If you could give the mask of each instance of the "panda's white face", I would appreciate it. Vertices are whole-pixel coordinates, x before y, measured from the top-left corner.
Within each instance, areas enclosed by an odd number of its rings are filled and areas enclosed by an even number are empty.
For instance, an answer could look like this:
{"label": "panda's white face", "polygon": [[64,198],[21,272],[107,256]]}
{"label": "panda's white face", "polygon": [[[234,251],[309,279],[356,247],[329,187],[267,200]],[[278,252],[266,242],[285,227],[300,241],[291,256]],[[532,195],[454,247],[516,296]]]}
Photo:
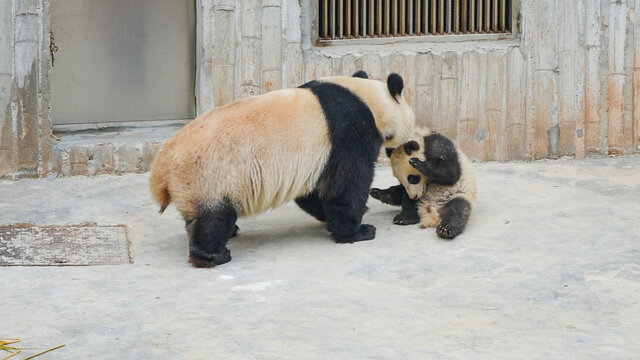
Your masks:
{"label": "panda's white face", "polygon": [[405,188],[408,195],[412,200],[417,200],[423,197],[426,189],[427,183],[425,177],[420,174],[408,174],[401,182]]}
{"label": "panda's white face", "polygon": [[[395,148],[391,154],[390,161],[394,176],[401,182],[410,198],[416,200],[423,197],[427,186],[426,178],[408,162],[412,158],[417,158],[424,161],[424,156],[421,150],[422,147],[417,142],[413,141],[418,147],[413,149],[402,146]],[[409,150],[410,154],[407,153]]]}

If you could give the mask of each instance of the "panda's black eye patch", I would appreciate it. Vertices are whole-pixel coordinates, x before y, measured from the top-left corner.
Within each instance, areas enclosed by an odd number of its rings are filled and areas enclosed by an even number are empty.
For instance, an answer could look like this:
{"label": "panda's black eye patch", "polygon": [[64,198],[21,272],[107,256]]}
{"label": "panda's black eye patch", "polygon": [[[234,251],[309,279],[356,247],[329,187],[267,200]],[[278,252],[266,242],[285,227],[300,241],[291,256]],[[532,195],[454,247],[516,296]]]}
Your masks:
{"label": "panda's black eye patch", "polygon": [[407,179],[410,184],[418,184],[420,182],[421,176],[419,175],[408,175]]}
{"label": "panda's black eye patch", "polygon": [[405,142],[404,147],[405,152],[407,155],[411,155],[413,151],[419,150],[420,146],[416,141],[410,141],[406,143]]}
{"label": "panda's black eye patch", "polygon": [[390,158],[392,154],[392,153],[394,150],[394,148],[385,148],[385,150],[387,157],[389,157]]}

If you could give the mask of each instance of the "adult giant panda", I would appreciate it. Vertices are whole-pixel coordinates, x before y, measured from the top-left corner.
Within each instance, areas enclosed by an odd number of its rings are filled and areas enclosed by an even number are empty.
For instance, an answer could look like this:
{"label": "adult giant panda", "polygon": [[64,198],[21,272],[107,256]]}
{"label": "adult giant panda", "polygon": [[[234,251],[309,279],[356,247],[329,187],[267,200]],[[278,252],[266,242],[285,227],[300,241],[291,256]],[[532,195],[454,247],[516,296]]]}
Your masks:
{"label": "adult giant panda", "polygon": [[477,184],[473,165],[463,152],[449,139],[440,134],[432,133],[428,128],[415,129],[411,140],[399,147],[387,150],[394,176],[402,183],[384,190],[373,188],[370,192],[371,196],[385,203],[402,207],[402,212],[394,218],[394,224],[405,225],[420,223],[421,228],[434,227],[440,238],[452,239],[462,233],[469,219],[477,194]]}
{"label": "adult giant panda", "polygon": [[293,200],[304,210],[319,220],[327,223],[327,229],[338,244],[374,239],[375,227],[361,222],[374,172],[374,165],[381,146],[396,147],[409,139],[414,127],[414,113],[402,96],[403,80],[398,74],[390,74],[386,83],[368,78],[361,70],[352,77],[330,77],[312,81],[297,88],[280,90],[238,101],[212,110],[189,123],[164,144],[153,163],[150,184],[151,192],[163,211],[172,200],[185,220],[189,239],[189,261],[197,267],[210,267],[231,261],[230,251],[226,247],[228,240],[237,232],[236,218],[258,214]]}

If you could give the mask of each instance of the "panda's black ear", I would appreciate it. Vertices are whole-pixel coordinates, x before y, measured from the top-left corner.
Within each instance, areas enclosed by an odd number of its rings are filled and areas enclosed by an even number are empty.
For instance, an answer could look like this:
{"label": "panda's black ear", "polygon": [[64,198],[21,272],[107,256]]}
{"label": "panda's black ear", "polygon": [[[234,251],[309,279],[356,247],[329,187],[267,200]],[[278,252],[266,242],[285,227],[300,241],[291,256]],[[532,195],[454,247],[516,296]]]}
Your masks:
{"label": "panda's black ear", "polygon": [[368,79],[368,76],[366,72],[362,70],[360,70],[356,72],[351,76],[354,77]]}
{"label": "panda's black ear", "polygon": [[413,151],[419,150],[420,146],[419,145],[416,141],[409,141],[403,145],[405,151],[407,155],[411,155]]}
{"label": "panda's black ear", "polygon": [[392,97],[398,101],[397,99],[401,94],[404,86],[402,77],[398,74],[397,73],[393,73],[388,76],[387,81],[387,86]]}

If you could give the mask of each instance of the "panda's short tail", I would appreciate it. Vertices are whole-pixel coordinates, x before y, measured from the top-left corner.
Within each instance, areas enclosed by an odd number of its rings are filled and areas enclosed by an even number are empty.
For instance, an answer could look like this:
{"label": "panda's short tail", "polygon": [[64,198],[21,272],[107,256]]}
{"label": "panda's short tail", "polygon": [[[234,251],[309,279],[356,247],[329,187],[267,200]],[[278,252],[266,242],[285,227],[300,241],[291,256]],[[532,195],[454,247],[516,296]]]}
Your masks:
{"label": "panda's short tail", "polygon": [[159,212],[163,213],[164,211],[171,202],[171,198],[170,194],[168,190],[168,185],[165,177],[161,175],[157,175],[153,171],[150,181],[150,189],[153,196],[156,201],[160,204],[160,208]]}

